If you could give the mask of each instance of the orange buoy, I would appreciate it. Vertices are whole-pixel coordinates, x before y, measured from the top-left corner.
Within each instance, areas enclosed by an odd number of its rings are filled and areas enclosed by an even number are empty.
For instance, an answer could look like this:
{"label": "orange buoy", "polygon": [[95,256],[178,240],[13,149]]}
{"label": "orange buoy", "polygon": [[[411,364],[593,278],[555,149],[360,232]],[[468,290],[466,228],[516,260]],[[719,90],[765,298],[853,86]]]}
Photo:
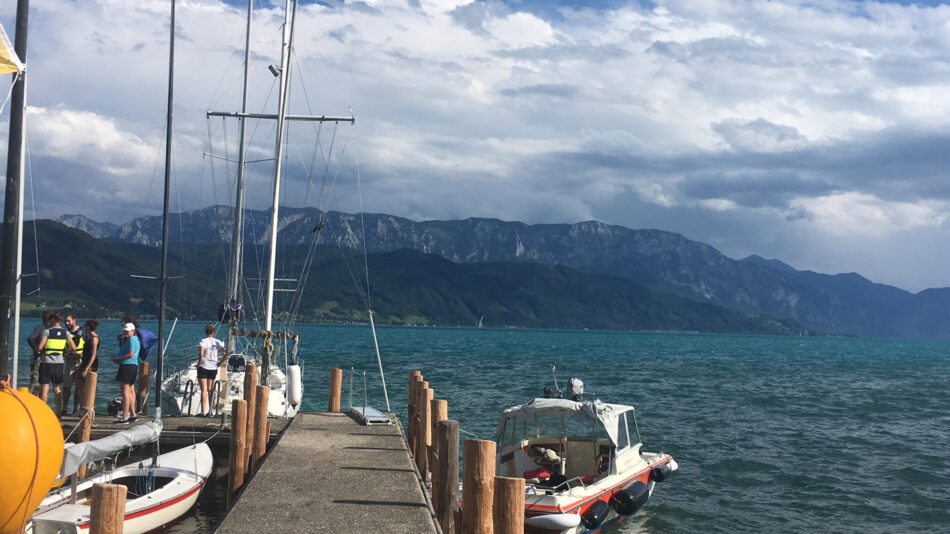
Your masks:
{"label": "orange buoy", "polygon": [[5,451],[0,456],[0,511],[0,534],[19,532],[45,496],[56,477],[62,461],[64,441],[60,423],[50,407],[35,396],[28,394],[26,388],[21,388],[18,392],[8,389],[0,389],[0,443]]}

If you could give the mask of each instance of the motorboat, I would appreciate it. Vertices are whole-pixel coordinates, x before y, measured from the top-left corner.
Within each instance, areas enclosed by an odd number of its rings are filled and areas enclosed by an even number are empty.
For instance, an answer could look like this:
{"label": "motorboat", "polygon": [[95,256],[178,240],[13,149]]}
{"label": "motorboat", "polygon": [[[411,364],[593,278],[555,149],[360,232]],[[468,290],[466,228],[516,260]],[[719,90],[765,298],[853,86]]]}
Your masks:
{"label": "motorboat", "polygon": [[572,395],[573,399],[547,397],[533,399],[503,411],[496,435],[496,475],[525,478],[525,532],[573,534],[595,532],[608,525],[619,523],[642,507],[651,496],[656,484],[665,480],[677,469],[677,463],[668,453],[643,451],[633,406],[580,400],[580,395]]}
{"label": "motorboat", "polygon": [[[77,533],[91,531],[91,491],[94,484],[104,483],[124,485],[128,488],[125,506],[123,530],[126,534],[144,533],[171,523],[191,509],[210,476],[214,463],[212,453],[206,443],[198,443],[133,464],[104,471],[76,483],[75,487],[66,484],[45,496],[26,530],[38,534]],[[90,444],[100,450],[93,441],[69,447],[66,453],[67,459],[72,449]],[[73,466],[88,459],[87,456],[72,462]],[[64,470],[71,463],[64,459]],[[104,439],[115,440],[115,435]]]}

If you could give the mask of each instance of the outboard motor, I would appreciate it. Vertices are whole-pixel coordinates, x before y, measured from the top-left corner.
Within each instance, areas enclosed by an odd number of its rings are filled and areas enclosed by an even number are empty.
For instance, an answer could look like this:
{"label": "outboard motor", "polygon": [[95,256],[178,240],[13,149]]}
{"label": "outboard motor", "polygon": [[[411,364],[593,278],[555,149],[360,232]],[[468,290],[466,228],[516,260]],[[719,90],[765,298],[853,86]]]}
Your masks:
{"label": "outboard motor", "polygon": [[606,518],[610,508],[606,501],[597,501],[581,516],[581,520],[585,528],[590,529],[594,529],[601,525]]}
{"label": "outboard motor", "polygon": [[630,515],[636,512],[649,498],[649,487],[641,481],[637,481],[626,488],[614,493],[610,500],[610,504],[614,511],[620,515]]}
{"label": "outboard motor", "polygon": [[570,398],[575,401],[580,401],[584,392],[584,384],[580,379],[576,378],[570,378],[567,384],[567,392]]}

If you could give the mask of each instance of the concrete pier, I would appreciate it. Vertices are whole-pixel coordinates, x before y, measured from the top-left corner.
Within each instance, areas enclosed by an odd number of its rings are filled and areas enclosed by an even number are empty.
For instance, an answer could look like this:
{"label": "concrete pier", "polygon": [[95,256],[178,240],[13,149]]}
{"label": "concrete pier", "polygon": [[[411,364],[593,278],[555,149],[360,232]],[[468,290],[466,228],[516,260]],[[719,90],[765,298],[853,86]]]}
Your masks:
{"label": "concrete pier", "polygon": [[400,430],[398,426],[361,426],[348,415],[340,413],[301,413],[296,416],[275,446],[267,454],[261,468],[245,487],[234,506],[217,528],[217,532],[257,534],[278,530],[283,532],[436,533],[437,529]]}

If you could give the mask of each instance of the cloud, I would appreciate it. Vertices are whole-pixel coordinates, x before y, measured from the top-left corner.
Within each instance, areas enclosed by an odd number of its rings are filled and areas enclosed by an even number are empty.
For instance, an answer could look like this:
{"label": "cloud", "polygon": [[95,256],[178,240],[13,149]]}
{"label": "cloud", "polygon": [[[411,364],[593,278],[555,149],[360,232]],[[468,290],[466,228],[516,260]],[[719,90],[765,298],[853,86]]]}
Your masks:
{"label": "cloud", "polygon": [[[356,126],[291,124],[284,201],[297,204],[320,197],[331,209],[359,209],[355,182],[357,155],[366,209],[422,219],[477,216],[559,223],[600,217],[610,223],[678,231],[734,254],[753,253],[785,259],[798,266],[885,274],[894,281],[910,279],[874,252],[885,242],[933,254],[929,262],[950,262],[950,252],[941,252],[950,230],[941,214],[950,198],[950,108],[944,95],[950,93],[950,7],[839,0],[816,2],[729,0],[583,3],[419,0],[405,3],[384,1],[307,3],[299,8],[290,106],[291,113],[357,114]],[[64,199],[41,199],[37,209],[45,216],[58,216],[68,204],[100,202],[99,217],[117,222],[157,207],[167,71],[167,3],[154,0],[136,2],[47,0],[31,12],[30,101],[37,111],[29,125],[37,179],[87,180],[90,185]],[[178,5],[175,112],[175,201],[179,210],[230,201],[234,167],[220,158],[236,155],[237,124],[205,119],[207,109],[235,110],[239,107],[244,23],[243,4],[196,0]],[[278,62],[281,14],[276,4],[255,9],[249,94],[251,112],[274,113],[276,88],[267,66]],[[249,167],[249,203],[256,208],[269,204],[271,164],[264,160]],[[249,158],[266,160],[273,150],[273,124],[249,121]],[[827,251],[847,239],[851,258]],[[13,6],[2,6],[0,20],[9,28]],[[950,285],[931,271],[929,285]],[[319,128],[321,156],[311,156]],[[327,166],[323,159],[332,143],[335,152]]]}

